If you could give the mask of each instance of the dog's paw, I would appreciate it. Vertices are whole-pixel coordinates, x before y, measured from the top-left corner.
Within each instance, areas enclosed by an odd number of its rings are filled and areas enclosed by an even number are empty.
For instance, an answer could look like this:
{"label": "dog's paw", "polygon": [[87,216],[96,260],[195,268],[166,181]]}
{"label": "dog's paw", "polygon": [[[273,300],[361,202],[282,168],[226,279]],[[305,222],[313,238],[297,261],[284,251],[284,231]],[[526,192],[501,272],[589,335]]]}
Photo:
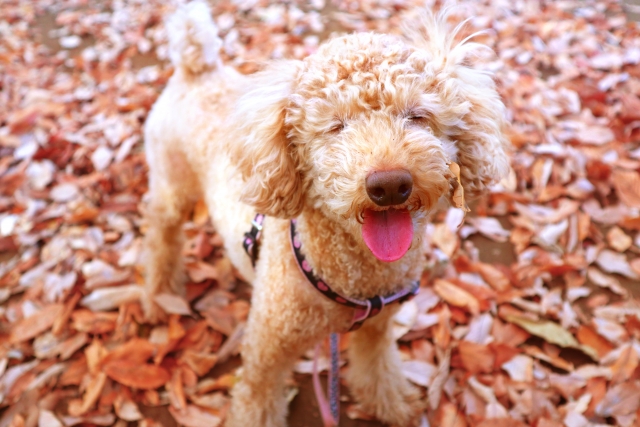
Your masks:
{"label": "dog's paw", "polygon": [[148,323],[153,324],[165,323],[167,320],[167,315],[153,300],[153,295],[149,295],[146,292],[142,294],[140,302],[143,312],[145,321]]}
{"label": "dog's paw", "polygon": [[372,376],[358,377],[359,382],[352,377],[350,381],[352,393],[364,411],[377,419],[394,427],[413,427],[419,425],[421,415],[427,407],[419,390],[408,382],[405,378],[387,375],[376,379]]}
{"label": "dog's paw", "polygon": [[375,401],[365,402],[361,402],[365,411],[374,415],[377,419],[394,427],[418,427],[421,414],[425,411],[426,406],[421,398],[420,392],[414,387],[405,383],[403,387],[389,387],[385,390],[384,397],[379,393],[375,393],[378,397]]}

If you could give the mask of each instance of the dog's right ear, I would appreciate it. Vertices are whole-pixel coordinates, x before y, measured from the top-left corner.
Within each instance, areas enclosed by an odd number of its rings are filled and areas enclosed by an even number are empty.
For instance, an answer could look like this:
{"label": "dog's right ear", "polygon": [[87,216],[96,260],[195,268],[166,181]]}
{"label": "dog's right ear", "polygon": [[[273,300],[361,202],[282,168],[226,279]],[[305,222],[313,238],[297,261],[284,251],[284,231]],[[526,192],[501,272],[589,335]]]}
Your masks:
{"label": "dog's right ear", "polygon": [[284,61],[274,64],[265,70],[251,76],[250,90],[241,97],[233,114],[231,122],[239,126],[234,133],[235,138],[230,143],[230,153],[232,161],[240,171],[245,182],[241,195],[242,201],[255,207],[259,213],[289,219],[298,215],[303,207],[303,185],[296,154],[290,145],[285,126],[285,112],[295,79],[300,69],[300,61]]}

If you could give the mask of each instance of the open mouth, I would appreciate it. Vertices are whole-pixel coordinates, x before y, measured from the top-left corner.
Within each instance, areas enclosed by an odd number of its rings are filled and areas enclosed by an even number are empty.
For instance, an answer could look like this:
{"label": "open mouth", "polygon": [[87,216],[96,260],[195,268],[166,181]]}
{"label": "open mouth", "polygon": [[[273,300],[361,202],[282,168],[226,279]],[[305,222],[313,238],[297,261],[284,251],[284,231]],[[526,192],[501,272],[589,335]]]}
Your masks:
{"label": "open mouth", "polygon": [[377,211],[370,209],[366,209],[363,216],[362,235],[365,243],[375,257],[381,261],[386,262],[392,262],[402,258],[411,246],[413,235],[413,225],[411,216],[409,210],[405,208],[401,209],[388,208],[390,209]]}

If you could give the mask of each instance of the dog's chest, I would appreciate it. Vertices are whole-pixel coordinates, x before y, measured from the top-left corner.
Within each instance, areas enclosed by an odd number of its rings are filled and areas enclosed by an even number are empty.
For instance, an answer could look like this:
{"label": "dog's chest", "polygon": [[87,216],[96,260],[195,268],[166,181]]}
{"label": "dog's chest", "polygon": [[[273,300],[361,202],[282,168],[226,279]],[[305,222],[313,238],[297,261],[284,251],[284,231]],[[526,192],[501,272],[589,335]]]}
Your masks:
{"label": "dog's chest", "polygon": [[361,298],[369,298],[376,295],[388,295],[408,286],[413,282],[419,279],[423,267],[421,261],[423,257],[419,248],[411,249],[401,260],[391,263],[385,263],[378,260],[358,243],[356,239],[341,227],[330,219],[315,217],[300,221],[300,229],[302,237],[302,247],[309,262],[315,273],[325,281],[336,291],[350,297]]}

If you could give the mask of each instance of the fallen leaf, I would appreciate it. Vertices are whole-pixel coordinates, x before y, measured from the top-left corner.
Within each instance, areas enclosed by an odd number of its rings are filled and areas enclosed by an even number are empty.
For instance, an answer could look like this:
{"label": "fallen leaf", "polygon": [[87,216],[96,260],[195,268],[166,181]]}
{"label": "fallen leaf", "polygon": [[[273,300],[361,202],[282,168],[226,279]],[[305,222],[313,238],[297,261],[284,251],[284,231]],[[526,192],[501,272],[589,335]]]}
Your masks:
{"label": "fallen leaf", "polygon": [[591,282],[596,285],[602,287],[607,288],[619,295],[627,296],[627,291],[620,283],[615,277],[607,275],[603,273],[598,269],[594,267],[589,267],[587,271],[588,277]]}
{"label": "fallen leaf", "polygon": [[434,234],[433,232],[432,239],[433,243],[445,254],[450,258],[451,258],[454,252],[457,248],[459,243],[457,235],[450,228],[446,223],[439,223],[441,224],[436,224]]}
{"label": "fallen leaf", "polygon": [[177,295],[164,293],[165,294],[159,294],[154,297],[154,301],[168,314],[191,315],[191,310],[187,301],[183,298]]}
{"label": "fallen leaf", "polygon": [[456,162],[451,162],[449,165],[450,170],[454,175],[456,184],[450,196],[450,201],[453,206],[464,211],[465,212],[469,212],[470,210],[466,205],[464,197],[464,189],[461,182],[460,175],[460,167]]}
{"label": "fallen leaf", "polygon": [[620,227],[614,226],[607,233],[606,237],[610,247],[619,252],[624,252],[631,247],[633,242],[632,238],[625,233]]}
{"label": "fallen leaf", "polygon": [[629,380],[612,387],[607,391],[603,399],[596,408],[596,413],[601,416],[605,417],[625,415],[635,412],[640,406],[640,380]]}
{"label": "fallen leaf", "polygon": [[472,314],[479,314],[479,301],[471,294],[450,282],[440,279],[436,279],[433,288],[436,294],[449,303],[455,306],[467,308]]}
{"label": "fallen leaf", "polygon": [[640,175],[638,172],[634,171],[618,169],[614,169],[611,177],[612,183],[620,200],[629,207],[636,208],[640,208]]}
{"label": "fallen leaf", "polygon": [[24,318],[19,321],[12,327],[10,341],[12,343],[16,343],[29,340],[51,328],[56,320],[61,314],[64,308],[63,304],[52,304],[47,306],[28,317]]}
{"label": "fallen leaf", "polygon": [[474,266],[478,271],[484,280],[495,290],[499,292],[503,292],[507,291],[510,287],[510,281],[504,273],[494,266],[490,264],[484,263],[476,263]]}
{"label": "fallen leaf", "polygon": [[511,234],[509,230],[504,229],[498,220],[492,217],[471,217],[466,220],[482,234],[492,240],[499,242],[506,242]]}
{"label": "fallen leaf", "polygon": [[134,364],[144,364],[153,356],[156,350],[155,346],[145,339],[135,337],[117,347],[101,358],[100,363],[102,366],[113,363],[116,364],[120,362],[130,362]]}
{"label": "fallen leaf", "polygon": [[96,334],[107,333],[116,329],[116,322],[118,317],[118,313],[95,313],[88,310],[80,309],[74,311],[71,316],[73,328],[80,332],[84,332]]}
{"label": "fallen leaf", "polygon": [[640,275],[633,270],[629,264],[624,254],[617,253],[607,249],[603,249],[598,255],[596,262],[600,268],[607,272],[620,274],[631,279],[640,280]]}
{"label": "fallen leaf", "polygon": [[533,380],[533,360],[529,356],[523,355],[516,355],[511,359],[507,362],[504,363],[501,367],[508,373],[510,377],[513,381],[524,382],[529,382]]}
{"label": "fallen leaf", "polygon": [[597,358],[597,353],[590,347],[580,345],[574,336],[570,332],[563,328],[558,324],[553,322],[544,320],[536,321],[523,317],[508,315],[504,319],[519,326],[528,332],[544,339],[548,342],[563,347],[568,347],[580,349],[590,356]]}
{"label": "fallen leaf", "polygon": [[458,345],[458,350],[462,363],[466,370],[472,374],[483,373],[491,373],[493,370],[495,356],[488,346],[466,341],[460,341]]}
{"label": "fallen leaf", "polygon": [[144,291],[142,287],[137,285],[125,285],[127,286],[122,286],[107,288],[96,289],[86,296],[79,303],[93,311],[109,311],[131,302],[137,301],[144,297]]}
{"label": "fallen leaf", "polygon": [[91,377],[86,387],[86,389],[82,399],[82,403],[76,412],[69,410],[69,414],[73,416],[78,416],[83,415],[93,408],[97,402],[103,389],[107,379],[106,374],[101,372]]}
{"label": "fallen leaf", "polygon": [[194,405],[189,405],[182,411],[177,410],[172,407],[169,407],[169,411],[176,421],[178,423],[187,427],[218,427],[222,422],[221,417],[208,412],[204,409],[198,407]]}
{"label": "fallen leaf", "polygon": [[164,385],[168,382],[171,376],[167,370],[159,366],[148,364],[141,364],[128,360],[115,360],[103,365],[104,372],[112,379],[121,384],[138,389],[154,389]]}
{"label": "fallen leaf", "polygon": [[119,419],[130,422],[142,420],[143,416],[135,402],[127,398],[122,395],[118,395],[114,403],[114,409]]}

